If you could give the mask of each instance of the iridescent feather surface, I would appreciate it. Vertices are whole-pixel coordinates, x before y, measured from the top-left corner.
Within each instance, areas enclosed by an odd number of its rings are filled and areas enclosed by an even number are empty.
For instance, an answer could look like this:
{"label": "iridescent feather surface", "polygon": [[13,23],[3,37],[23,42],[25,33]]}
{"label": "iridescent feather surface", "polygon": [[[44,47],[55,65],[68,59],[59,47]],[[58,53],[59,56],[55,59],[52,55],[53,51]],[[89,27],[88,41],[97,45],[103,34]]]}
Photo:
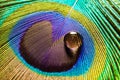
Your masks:
{"label": "iridescent feather surface", "polygon": [[34,1],[27,0],[0,0],[0,80],[120,80],[120,0],[32,0]]}

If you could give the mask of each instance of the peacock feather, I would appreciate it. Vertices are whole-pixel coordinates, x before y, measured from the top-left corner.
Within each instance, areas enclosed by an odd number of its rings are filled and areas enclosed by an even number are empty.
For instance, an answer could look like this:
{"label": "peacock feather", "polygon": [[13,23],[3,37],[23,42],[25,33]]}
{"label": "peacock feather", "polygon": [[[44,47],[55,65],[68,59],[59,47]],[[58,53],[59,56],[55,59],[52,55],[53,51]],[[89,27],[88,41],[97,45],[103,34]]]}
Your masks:
{"label": "peacock feather", "polygon": [[120,0],[36,0],[32,1],[28,0],[9,0],[11,1],[4,0],[0,0],[0,80],[120,80]]}

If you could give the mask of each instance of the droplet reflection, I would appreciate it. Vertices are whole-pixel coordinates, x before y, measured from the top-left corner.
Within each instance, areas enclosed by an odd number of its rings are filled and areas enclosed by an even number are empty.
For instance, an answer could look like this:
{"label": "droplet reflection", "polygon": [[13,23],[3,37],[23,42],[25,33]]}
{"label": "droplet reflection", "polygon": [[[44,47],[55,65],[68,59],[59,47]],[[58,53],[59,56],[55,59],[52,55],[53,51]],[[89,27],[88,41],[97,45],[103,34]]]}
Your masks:
{"label": "droplet reflection", "polygon": [[68,33],[64,36],[64,42],[65,48],[68,54],[72,56],[78,54],[79,52],[79,50],[82,45],[82,39],[81,35],[77,32],[72,31]]}

